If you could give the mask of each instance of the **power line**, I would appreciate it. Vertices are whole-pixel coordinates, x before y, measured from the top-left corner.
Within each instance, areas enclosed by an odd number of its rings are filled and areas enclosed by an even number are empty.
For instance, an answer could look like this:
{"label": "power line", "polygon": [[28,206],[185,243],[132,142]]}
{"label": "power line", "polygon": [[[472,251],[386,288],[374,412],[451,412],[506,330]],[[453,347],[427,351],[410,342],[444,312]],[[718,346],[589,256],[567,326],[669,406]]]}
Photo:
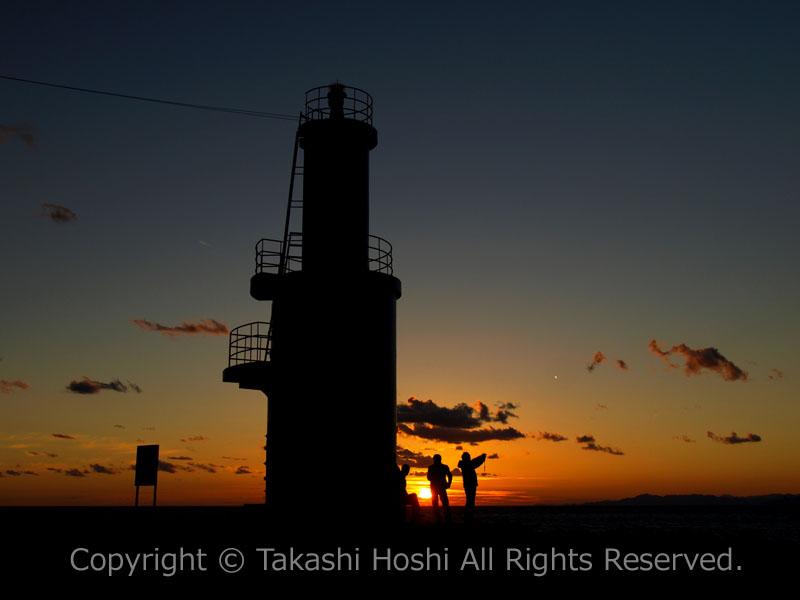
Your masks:
{"label": "power line", "polygon": [[44,86],[122,98],[170,105],[182,107],[206,110],[266,118],[285,120],[297,121],[297,116],[244,109],[223,107],[180,102],[110,92],[57,84],[26,79],[2,75],[0,75],[0,78],[8,80]]}

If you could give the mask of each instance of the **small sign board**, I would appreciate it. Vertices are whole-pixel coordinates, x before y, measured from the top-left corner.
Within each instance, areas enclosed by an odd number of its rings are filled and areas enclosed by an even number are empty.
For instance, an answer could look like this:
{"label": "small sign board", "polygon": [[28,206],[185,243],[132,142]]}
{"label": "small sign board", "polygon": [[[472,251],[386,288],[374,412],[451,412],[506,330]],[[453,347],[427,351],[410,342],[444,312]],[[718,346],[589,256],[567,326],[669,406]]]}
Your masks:
{"label": "small sign board", "polygon": [[156,486],[157,482],[159,445],[146,445],[137,447],[137,453],[135,477],[135,486]]}

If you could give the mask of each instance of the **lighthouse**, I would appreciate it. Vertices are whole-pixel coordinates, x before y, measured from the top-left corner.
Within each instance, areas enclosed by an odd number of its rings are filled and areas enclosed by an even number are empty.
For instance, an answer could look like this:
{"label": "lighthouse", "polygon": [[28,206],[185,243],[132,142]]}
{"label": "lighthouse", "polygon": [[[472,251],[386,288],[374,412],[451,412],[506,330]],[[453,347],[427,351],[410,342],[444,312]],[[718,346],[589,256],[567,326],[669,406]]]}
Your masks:
{"label": "lighthouse", "polygon": [[401,295],[401,283],[393,274],[392,245],[369,232],[369,154],[377,145],[372,98],[367,92],[337,83],[307,91],[296,134],[283,238],[263,239],[256,244],[256,266],[250,282],[251,297],[269,304],[269,320],[245,324],[231,331],[228,366],[223,373],[223,381],[237,383],[240,388],[263,391],[267,399],[265,502],[270,514],[337,519],[347,518],[364,523],[391,518],[397,502],[396,433],[396,304]]}

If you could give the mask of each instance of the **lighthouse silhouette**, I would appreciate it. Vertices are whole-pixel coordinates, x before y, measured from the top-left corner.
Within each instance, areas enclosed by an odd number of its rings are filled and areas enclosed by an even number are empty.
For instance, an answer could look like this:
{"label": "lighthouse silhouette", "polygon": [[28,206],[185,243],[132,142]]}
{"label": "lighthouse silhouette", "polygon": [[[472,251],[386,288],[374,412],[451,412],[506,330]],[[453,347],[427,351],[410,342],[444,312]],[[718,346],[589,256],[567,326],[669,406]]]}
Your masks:
{"label": "lighthouse silhouette", "polygon": [[337,83],[308,90],[296,135],[283,239],[261,239],[256,246],[256,271],[249,284],[252,298],[271,303],[271,319],[239,326],[230,333],[229,362],[222,381],[238,383],[240,388],[261,390],[267,397],[265,502],[270,514],[368,523],[390,519],[397,509],[396,426],[396,301],[401,297],[401,283],[393,274],[391,244],[369,233],[369,153],[377,146],[377,132],[372,123],[372,98],[367,92]]}

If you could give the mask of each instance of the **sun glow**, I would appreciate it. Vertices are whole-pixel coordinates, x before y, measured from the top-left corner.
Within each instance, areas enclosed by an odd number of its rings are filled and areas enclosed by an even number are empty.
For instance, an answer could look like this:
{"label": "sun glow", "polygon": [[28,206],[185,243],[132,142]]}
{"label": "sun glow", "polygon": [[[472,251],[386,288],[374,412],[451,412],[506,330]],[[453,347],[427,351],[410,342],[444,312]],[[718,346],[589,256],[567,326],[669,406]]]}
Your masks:
{"label": "sun glow", "polygon": [[420,487],[418,493],[418,497],[422,499],[430,499],[431,497],[431,492],[429,487]]}

